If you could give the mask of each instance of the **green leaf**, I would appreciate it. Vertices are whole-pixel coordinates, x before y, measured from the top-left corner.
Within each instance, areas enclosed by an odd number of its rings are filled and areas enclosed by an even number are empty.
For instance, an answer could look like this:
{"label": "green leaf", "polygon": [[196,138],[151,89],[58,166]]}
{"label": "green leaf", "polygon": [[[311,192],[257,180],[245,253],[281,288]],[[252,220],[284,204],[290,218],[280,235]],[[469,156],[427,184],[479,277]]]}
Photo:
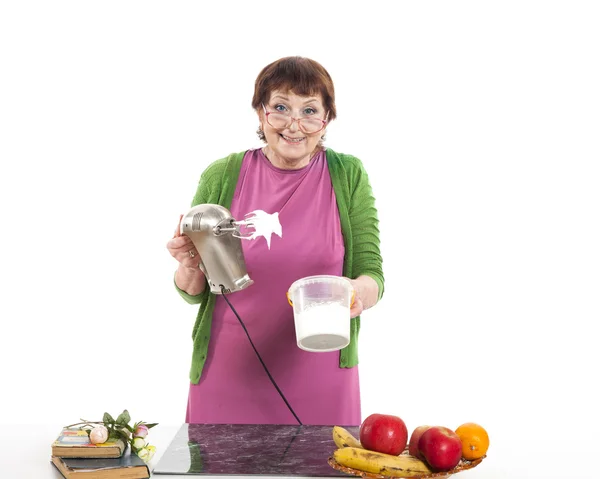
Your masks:
{"label": "green leaf", "polygon": [[125,425],[129,423],[131,419],[129,414],[127,410],[124,410],[118,417],[116,421],[118,424]]}
{"label": "green leaf", "polygon": [[159,424],[157,423],[148,423],[150,424],[145,424],[148,429],[155,427],[155,426]]}
{"label": "green leaf", "polygon": [[109,435],[109,437],[118,438],[122,440],[127,444],[129,442],[129,438],[127,434],[123,431],[120,429],[112,429]]}
{"label": "green leaf", "polygon": [[115,422],[115,421],[111,415],[109,413],[105,412],[103,416],[103,422],[105,423],[114,424]]}

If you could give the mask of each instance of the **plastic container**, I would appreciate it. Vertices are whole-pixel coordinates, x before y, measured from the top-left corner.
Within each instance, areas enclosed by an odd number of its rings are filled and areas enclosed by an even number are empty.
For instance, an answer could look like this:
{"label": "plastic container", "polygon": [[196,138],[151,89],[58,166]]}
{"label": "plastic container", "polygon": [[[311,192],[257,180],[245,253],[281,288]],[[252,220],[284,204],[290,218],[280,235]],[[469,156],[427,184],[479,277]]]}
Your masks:
{"label": "plastic container", "polygon": [[338,276],[318,275],[303,278],[294,282],[290,287],[288,293],[288,300],[293,308],[297,343],[298,347],[304,350],[314,352],[325,352],[338,350],[348,345],[350,341],[350,309],[353,302],[354,292],[352,285],[349,280]]}

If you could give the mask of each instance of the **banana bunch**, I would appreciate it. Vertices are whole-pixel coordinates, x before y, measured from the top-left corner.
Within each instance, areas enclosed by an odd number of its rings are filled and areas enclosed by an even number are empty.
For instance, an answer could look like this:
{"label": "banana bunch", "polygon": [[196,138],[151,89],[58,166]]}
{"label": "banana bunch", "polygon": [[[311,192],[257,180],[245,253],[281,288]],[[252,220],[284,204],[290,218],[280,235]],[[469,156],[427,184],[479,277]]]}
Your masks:
{"label": "banana bunch", "polygon": [[395,477],[414,477],[423,475],[432,474],[432,470],[422,461],[415,457],[405,454],[395,456],[365,449],[361,446],[359,441],[343,428],[336,426],[333,429],[333,438],[335,443],[338,448],[333,454],[333,459],[340,465],[366,472]]}

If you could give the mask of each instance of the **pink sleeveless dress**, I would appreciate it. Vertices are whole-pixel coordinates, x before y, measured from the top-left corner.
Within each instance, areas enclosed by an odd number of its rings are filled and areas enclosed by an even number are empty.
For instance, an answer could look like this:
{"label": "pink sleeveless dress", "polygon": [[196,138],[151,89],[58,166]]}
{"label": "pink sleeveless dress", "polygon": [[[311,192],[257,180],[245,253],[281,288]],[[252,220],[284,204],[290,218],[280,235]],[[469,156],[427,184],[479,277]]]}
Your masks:
{"label": "pink sleeveless dress", "polygon": [[[293,311],[287,300],[286,293],[293,282],[303,277],[320,274],[342,276],[344,248],[338,210],[324,152],[318,153],[306,167],[298,170],[284,170],[274,167],[259,148],[247,152],[243,160],[239,179],[230,210],[234,218],[243,219],[244,215],[255,210],[262,210],[270,214],[278,212],[283,236],[272,235],[270,249],[263,237],[242,241],[247,270],[255,284],[246,289],[227,296],[242,319],[252,340],[276,383],[303,424],[320,425],[359,425],[361,420],[358,368],[339,368],[339,352],[318,353],[302,351],[296,344]],[[238,320],[222,297],[218,295],[214,311],[207,360],[199,383],[190,385],[186,422],[216,424],[297,424],[296,420],[269,379]]]}

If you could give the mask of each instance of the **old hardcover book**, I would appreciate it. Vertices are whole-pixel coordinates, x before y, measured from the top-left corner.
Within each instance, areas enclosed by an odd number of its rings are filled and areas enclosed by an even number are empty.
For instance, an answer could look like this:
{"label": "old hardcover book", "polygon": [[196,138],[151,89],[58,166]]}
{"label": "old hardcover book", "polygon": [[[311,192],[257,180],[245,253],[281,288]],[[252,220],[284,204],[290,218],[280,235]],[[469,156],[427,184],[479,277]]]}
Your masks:
{"label": "old hardcover book", "polygon": [[146,463],[135,454],[131,453],[129,448],[120,458],[69,458],[51,457],[52,462],[65,478],[70,479],[144,479],[150,477],[150,471]]}
{"label": "old hardcover book", "polygon": [[61,457],[84,458],[117,458],[122,456],[126,448],[125,442],[121,439],[110,439],[106,442],[101,444],[92,444],[89,440],[87,431],[76,428],[63,428],[59,436],[52,444],[51,452],[52,456]]}

